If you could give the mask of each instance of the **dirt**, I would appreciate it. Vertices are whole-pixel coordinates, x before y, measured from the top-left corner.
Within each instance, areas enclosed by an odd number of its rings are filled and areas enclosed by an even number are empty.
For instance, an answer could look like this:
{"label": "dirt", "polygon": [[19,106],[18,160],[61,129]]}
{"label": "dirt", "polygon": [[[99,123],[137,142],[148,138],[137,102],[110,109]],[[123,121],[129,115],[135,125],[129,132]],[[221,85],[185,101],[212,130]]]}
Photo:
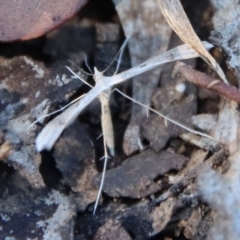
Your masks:
{"label": "dirt", "polygon": [[[225,173],[229,167],[228,156],[228,149],[222,144],[190,133],[152,113],[133,121],[131,117],[132,103],[117,93],[111,94],[110,105],[114,132],[115,156],[109,159],[103,191],[96,213],[92,214],[102,175],[104,150],[101,123],[101,107],[98,99],[94,100],[64,132],[51,151],[36,152],[35,139],[44,126],[60,112],[44,118],[46,114],[58,110],[76,98],[89,91],[90,87],[85,85],[65,68],[65,64],[93,86],[92,72],[94,67],[104,70],[116,55],[124,40],[124,28],[112,1],[108,0],[101,1],[91,0],[77,15],[62,26],[46,35],[36,39],[23,42],[0,43],[0,213],[0,239],[40,239],[53,240],[122,239],[182,239],[205,240],[217,214],[206,202],[199,191],[197,181],[198,172],[203,171],[205,164],[220,173]],[[162,67],[162,73],[148,100],[153,108],[191,128],[195,127],[194,116],[200,113],[212,114],[209,121],[215,119],[220,98],[217,94],[212,94],[180,79],[175,79],[171,76],[174,64],[169,64]],[[210,22],[213,9],[208,1],[201,1],[198,8],[190,1],[181,1],[199,38],[206,40],[212,29]],[[131,67],[131,51],[125,49],[119,71],[123,71]],[[202,60],[191,60],[186,63],[207,73],[213,73]],[[129,95],[133,94],[132,80],[117,87]],[[122,146],[132,142],[138,144],[134,151],[127,155]],[[181,41],[172,33],[168,48],[178,45]],[[129,136],[128,142],[124,144],[124,134],[130,122],[133,132]],[[116,61],[105,74],[111,76],[115,71]],[[179,84],[184,84],[185,92],[177,91]],[[39,120],[36,124],[29,127],[35,120]],[[210,37],[216,42],[216,35]],[[152,79],[144,79],[145,84]]]}

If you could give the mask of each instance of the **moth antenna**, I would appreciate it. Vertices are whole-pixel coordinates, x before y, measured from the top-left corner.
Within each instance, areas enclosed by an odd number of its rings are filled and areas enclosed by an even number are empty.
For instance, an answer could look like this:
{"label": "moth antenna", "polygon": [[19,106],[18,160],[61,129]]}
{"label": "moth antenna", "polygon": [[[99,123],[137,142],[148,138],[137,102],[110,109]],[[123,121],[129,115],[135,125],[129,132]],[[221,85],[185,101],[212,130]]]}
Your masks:
{"label": "moth antenna", "polygon": [[91,88],[93,88],[93,86],[87,82],[75,73],[74,71],[69,68],[71,67],[65,66],[73,75],[79,79],[84,83],[87,85]]}
{"label": "moth antenna", "polygon": [[120,54],[118,60],[117,58],[117,63],[118,61],[117,67],[113,75],[116,75],[120,67],[122,61],[123,53],[128,42],[131,36],[131,35],[127,37],[124,42],[121,48],[120,49]]}
{"label": "moth antenna", "polygon": [[[77,68],[82,72],[87,75],[89,76],[93,76],[94,74],[93,75],[92,71],[89,71],[92,73],[89,73],[84,70],[75,64],[73,61],[69,60],[67,61],[69,62]],[[86,56],[86,55],[85,54],[85,56]]]}
{"label": "moth antenna", "polygon": [[84,56],[84,61],[86,66],[91,74],[92,76],[93,74],[93,72],[89,64],[88,63],[88,59],[86,53]]}
{"label": "moth antenna", "polygon": [[96,140],[100,139],[103,135],[103,133],[99,135],[96,139]]}
{"label": "moth antenna", "polygon": [[[117,67],[113,75],[114,75],[118,72],[120,64],[121,64],[122,56],[123,56],[123,52],[131,36],[131,35],[127,37],[124,41],[124,42],[119,50],[109,65],[103,72],[102,70],[102,73],[106,72],[114,62],[116,59],[118,63],[117,66]],[[119,59],[117,59],[117,58],[119,54]]]}

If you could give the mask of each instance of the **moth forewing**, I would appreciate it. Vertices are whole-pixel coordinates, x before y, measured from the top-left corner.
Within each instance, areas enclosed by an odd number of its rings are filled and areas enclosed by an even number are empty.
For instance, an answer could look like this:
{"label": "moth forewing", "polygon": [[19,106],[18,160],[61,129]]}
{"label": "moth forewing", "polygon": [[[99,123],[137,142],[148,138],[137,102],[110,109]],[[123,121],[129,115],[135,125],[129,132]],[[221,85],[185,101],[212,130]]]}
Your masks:
{"label": "moth forewing", "polygon": [[[164,64],[180,60],[189,59],[199,57],[199,54],[194,50],[184,43],[183,45],[176,47],[165,52],[161,54],[151,58],[140,64],[130,69],[118,74],[111,77],[104,77],[102,78],[102,82],[105,86],[110,85],[108,86],[113,86],[117,84],[121,83],[131,78],[139,75],[143,73],[151,70],[155,68]],[[211,43],[204,41],[202,43],[207,50],[209,50],[214,47]]]}
{"label": "moth forewing", "polygon": [[45,149],[47,150],[51,150],[53,146],[66,127],[70,125],[78,116],[80,112],[94,100],[101,92],[105,90],[103,84],[99,85],[97,83],[97,86],[90,90],[86,96],[77,102],[73,104],[62,113],[49,122],[42,130],[36,139],[36,148],[38,152],[40,152]]}
{"label": "moth forewing", "polygon": [[[184,44],[184,45],[179,46],[150,59],[139,65],[121,73],[110,77],[106,77],[101,74],[96,68],[95,71],[96,84],[94,88],[89,91],[84,98],[70,106],[68,109],[48,123],[40,133],[36,140],[36,145],[37,151],[41,151],[45,149],[50,150],[61,134],[65,128],[75,120],[82,110],[96,98],[104,91],[119,83],[123,82],[129,79],[142,73],[150,70],[163,64],[180,60],[194,58],[200,56],[196,52]],[[203,44],[207,49],[211,49],[214,46],[207,42],[203,42]]]}

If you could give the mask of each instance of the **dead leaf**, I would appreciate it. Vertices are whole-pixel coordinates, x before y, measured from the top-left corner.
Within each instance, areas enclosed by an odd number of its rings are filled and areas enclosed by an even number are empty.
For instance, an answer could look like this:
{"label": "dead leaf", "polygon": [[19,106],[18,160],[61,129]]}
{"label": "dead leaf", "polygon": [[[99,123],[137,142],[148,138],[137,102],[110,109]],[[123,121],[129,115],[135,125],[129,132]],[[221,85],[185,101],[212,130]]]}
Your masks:
{"label": "dead leaf", "polygon": [[206,49],[202,44],[201,41],[194,31],[182,6],[180,1],[178,0],[158,0],[160,7],[162,12],[169,24],[182,40],[182,41],[188,45],[198,53],[200,57],[214,69],[222,80],[227,83],[226,77],[221,68],[216,61],[209,53]]}
{"label": "dead leaf", "polygon": [[26,0],[22,1],[8,0],[0,0],[0,41],[26,40],[38,37],[58,26],[71,17],[82,7],[86,4],[87,0],[72,0],[68,1],[44,0]]}

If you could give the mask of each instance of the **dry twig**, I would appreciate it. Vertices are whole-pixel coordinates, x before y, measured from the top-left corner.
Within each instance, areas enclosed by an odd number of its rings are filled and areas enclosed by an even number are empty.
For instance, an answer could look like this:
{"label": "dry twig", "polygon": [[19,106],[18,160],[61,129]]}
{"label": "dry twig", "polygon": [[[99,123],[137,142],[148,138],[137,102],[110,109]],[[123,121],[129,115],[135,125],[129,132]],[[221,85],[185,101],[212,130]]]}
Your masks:
{"label": "dry twig", "polygon": [[182,78],[193,83],[197,85],[208,89],[216,92],[221,95],[237,102],[240,103],[240,91],[235,87],[225,83],[218,79],[212,77],[204,73],[200,72],[181,62],[177,62],[174,68],[173,74],[174,76]]}

